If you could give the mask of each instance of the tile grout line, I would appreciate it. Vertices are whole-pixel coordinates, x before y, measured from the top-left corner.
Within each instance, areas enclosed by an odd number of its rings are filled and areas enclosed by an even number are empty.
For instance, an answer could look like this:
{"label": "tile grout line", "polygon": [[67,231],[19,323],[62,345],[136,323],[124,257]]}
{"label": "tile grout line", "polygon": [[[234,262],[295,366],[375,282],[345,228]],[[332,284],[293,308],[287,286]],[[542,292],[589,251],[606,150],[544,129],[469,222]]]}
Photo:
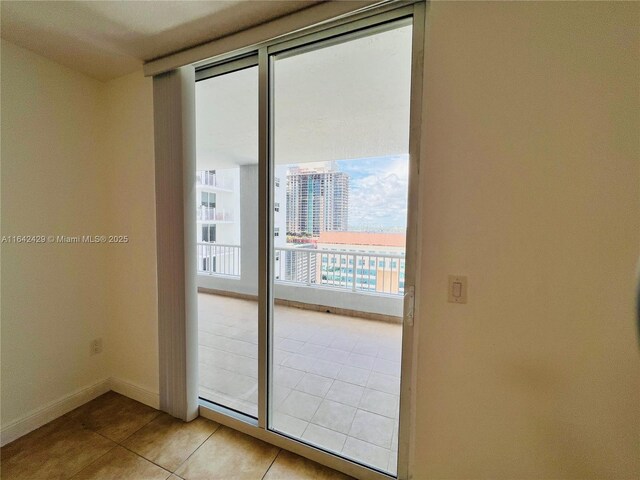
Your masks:
{"label": "tile grout line", "polygon": [[[117,441],[114,442],[122,446],[123,445],[121,444],[130,438],[135,434],[147,426],[158,418],[163,412],[159,411],[161,410],[156,410],[157,413],[154,417],[144,424],[130,434],[119,442]],[[109,437],[104,437],[107,438]]]}
{"label": "tile grout line", "polygon": [[[214,367],[225,371],[233,374],[242,376],[252,380],[252,381],[257,380],[257,377],[252,377],[248,375],[232,370],[229,370],[225,368],[218,365],[210,365],[204,362],[199,361],[198,363],[204,366],[209,367]],[[221,352],[228,353],[221,350],[220,349]],[[249,357],[244,357],[247,358],[251,358]]]}
{"label": "tile grout line", "polygon": [[[86,465],[76,472],[69,478],[71,478],[90,466],[102,458],[113,450],[119,446],[126,448],[121,443],[110,438],[100,432],[88,427],[84,427],[80,421],[80,425],[87,430],[100,436],[114,443],[114,445],[108,451],[101,455],[93,461]],[[158,417],[160,412],[158,410],[158,415],[138,429],[129,436],[125,438],[125,440],[153,421],[154,419]]]}
{"label": "tile grout line", "polygon": [[115,446],[103,455],[103,456],[119,446],[133,454],[155,465],[164,470],[169,472],[169,476],[173,473],[167,469],[156,463],[152,460],[145,457],[132,450],[123,444],[123,443],[161,416],[162,412],[160,410],[156,410],[157,414],[153,418],[137,429],[129,435],[120,441],[116,441],[97,431],[89,429],[93,432],[115,443]]}
{"label": "tile grout line", "polygon": [[[322,400],[326,400],[363,410],[389,419],[397,420],[396,416],[392,417],[360,406],[362,396],[357,405],[353,405],[340,400],[325,397],[327,394],[322,396],[296,389],[306,374],[316,375],[332,381],[329,391],[336,381],[337,381],[361,388],[370,390],[390,396],[399,397],[399,395],[397,394],[375,388],[371,386],[354,383],[336,378],[328,377],[314,373],[296,369],[292,367],[285,367],[296,370],[304,374],[299,381],[297,381],[294,387],[284,387],[290,389],[291,391],[295,391],[313,396]],[[367,379],[367,383],[372,373],[381,373],[370,370]],[[282,403],[284,403],[291,393],[291,392],[283,399]],[[235,372],[228,371],[244,377],[245,375]],[[248,401],[239,398],[230,398],[233,400],[239,400]],[[214,393],[216,392],[207,387],[203,387]]]}
{"label": "tile grout line", "polygon": [[[356,411],[352,420],[350,426],[346,435],[345,441],[341,449],[340,453],[342,454],[347,443],[348,438],[351,436],[350,433],[353,426],[353,424],[357,415],[358,407],[356,407]],[[362,398],[363,397],[361,397],[360,402]],[[351,437],[354,438],[356,437]]]}
{"label": "tile grout line", "polygon": [[276,460],[279,456],[283,449],[279,448],[278,451],[278,452],[263,475],[260,480],[264,480],[271,467],[272,467]]}
{"label": "tile grout line", "polygon": [[219,431],[222,426],[222,424],[215,422],[217,426],[214,430],[187,458],[181,463],[176,468],[173,473],[177,472],[182,466],[186,464],[189,460],[213,435]]}
{"label": "tile grout line", "polygon": [[92,465],[97,462],[120,445],[116,443],[118,442],[113,442],[113,440],[109,439],[103,435],[99,434],[99,433],[92,430],[89,431],[91,431],[114,443],[115,444],[104,453],[95,459],[75,472],[69,477],[66,477],[70,480]]}
{"label": "tile grout line", "polygon": [[168,472],[169,472],[170,475],[174,473],[170,470],[160,465],[154,461],[148,458],[147,458],[140,454],[132,450],[126,446],[121,444],[119,444],[119,446],[140,458],[151,463],[164,470]]}

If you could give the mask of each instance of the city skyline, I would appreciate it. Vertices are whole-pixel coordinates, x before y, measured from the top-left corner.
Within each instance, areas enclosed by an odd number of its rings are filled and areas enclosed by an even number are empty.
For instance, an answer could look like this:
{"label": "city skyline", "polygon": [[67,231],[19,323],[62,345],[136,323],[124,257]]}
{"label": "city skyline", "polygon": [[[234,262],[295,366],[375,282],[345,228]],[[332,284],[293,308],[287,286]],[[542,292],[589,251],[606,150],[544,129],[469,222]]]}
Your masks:
{"label": "city skyline", "polygon": [[288,166],[288,172],[296,168],[309,169],[324,169],[345,173],[349,178],[348,217],[347,230],[354,231],[389,232],[404,232],[406,228],[408,181],[408,155],[404,154],[323,162],[304,163]]}

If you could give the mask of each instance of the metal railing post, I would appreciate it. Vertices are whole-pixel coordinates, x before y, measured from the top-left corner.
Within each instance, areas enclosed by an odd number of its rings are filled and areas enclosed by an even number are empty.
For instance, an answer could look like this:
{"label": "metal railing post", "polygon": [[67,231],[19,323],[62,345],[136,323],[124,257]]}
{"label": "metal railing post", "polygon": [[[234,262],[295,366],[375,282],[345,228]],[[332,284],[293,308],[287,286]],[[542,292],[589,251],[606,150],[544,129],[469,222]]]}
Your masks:
{"label": "metal railing post", "polygon": [[352,291],[355,292],[356,290],[356,280],[357,274],[356,276],[357,270],[356,256],[357,255],[353,254],[353,263],[352,286]]}

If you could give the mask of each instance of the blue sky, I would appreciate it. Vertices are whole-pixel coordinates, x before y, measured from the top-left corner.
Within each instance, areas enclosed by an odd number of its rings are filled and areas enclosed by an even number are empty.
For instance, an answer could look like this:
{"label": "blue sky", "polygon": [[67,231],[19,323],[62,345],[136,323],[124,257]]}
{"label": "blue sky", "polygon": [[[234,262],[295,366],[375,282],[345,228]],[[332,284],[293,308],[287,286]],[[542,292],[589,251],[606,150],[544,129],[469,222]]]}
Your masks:
{"label": "blue sky", "polygon": [[349,230],[381,230],[406,229],[408,174],[408,155],[389,156],[335,161],[335,168],[350,175],[349,224]]}

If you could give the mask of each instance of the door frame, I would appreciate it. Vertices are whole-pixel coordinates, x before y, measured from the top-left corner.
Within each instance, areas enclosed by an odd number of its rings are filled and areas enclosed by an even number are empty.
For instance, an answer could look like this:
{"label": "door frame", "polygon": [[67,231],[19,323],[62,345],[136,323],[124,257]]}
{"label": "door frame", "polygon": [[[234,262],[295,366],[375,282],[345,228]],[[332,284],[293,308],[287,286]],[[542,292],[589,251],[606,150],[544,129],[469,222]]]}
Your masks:
{"label": "door frame", "polygon": [[273,196],[272,191],[273,173],[272,130],[271,55],[279,52],[333,39],[340,41],[358,36],[364,29],[383,28],[387,24],[412,17],[412,53],[410,102],[408,207],[405,273],[405,295],[403,323],[397,479],[409,479],[413,460],[412,448],[415,436],[416,344],[415,319],[418,306],[413,292],[419,291],[420,239],[419,187],[424,49],[425,4],[421,2],[392,2],[370,10],[341,18],[266,42],[222,55],[196,64],[196,80],[201,80],[255,65],[257,54],[258,76],[258,123],[259,199],[269,199],[259,203],[258,259],[258,420],[200,398],[200,415],[237,430],[357,478],[374,480],[389,479],[394,477],[274,431],[268,429],[269,381],[273,340],[272,330],[274,285],[272,275]]}

